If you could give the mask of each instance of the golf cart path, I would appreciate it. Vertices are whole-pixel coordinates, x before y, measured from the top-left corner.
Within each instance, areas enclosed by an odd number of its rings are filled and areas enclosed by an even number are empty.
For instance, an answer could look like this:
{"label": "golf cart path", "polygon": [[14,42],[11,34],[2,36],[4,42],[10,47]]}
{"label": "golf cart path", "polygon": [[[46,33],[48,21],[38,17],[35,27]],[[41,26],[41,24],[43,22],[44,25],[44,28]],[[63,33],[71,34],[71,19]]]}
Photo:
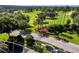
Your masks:
{"label": "golf cart path", "polygon": [[56,40],[56,38],[50,37],[42,37],[35,33],[30,34],[33,36],[35,40],[37,40],[49,43],[63,49],[66,51],[78,53],[79,51],[79,45],[73,44],[74,43],[69,43],[62,41]]}

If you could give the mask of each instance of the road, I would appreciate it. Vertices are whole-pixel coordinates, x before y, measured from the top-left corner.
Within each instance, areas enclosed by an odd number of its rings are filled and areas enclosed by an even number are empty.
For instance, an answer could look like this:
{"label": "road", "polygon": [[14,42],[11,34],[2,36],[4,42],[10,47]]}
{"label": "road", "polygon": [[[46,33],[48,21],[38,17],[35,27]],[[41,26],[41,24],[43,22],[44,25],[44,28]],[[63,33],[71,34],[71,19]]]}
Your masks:
{"label": "road", "polygon": [[79,51],[79,45],[73,44],[74,43],[69,43],[57,40],[55,39],[57,38],[49,37],[42,37],[35,33],[30,34],[33,36],[35,40],[37,40],[49,43],[63,49],[63,50],[68,51],[74,53],[78,53]]}
{"label": "road", "polygon": [[[35,38],[33,39],[37,40],[49,43],[63,49],[66,51],[73,52],[74,53],[78,53],[79,51],[79,45],[74,44],[69,42],[70,43],[68,43],[61,41],[60,41],[53,37],[42,37],[36,33],[31,33],[31,35]],[[19,35],[20,31],[16,30],[11,33],[11,35],[17,36],[16,35],[16,34]],[[24,37],[26,36],[21,35]],[[14,35],[14,34],[15,34],[15,35]]]}
{"label": "road", "polygon": [[[37,52],[32,49],[26,47],[20,44],[12,42],[4,41],[0,41],[0,44],[4,44],[6,42],[16,45],[23,47],[23,53],[39,53]],[[0,48],[0,50],[5,52],[6,53],[8,52]]]}

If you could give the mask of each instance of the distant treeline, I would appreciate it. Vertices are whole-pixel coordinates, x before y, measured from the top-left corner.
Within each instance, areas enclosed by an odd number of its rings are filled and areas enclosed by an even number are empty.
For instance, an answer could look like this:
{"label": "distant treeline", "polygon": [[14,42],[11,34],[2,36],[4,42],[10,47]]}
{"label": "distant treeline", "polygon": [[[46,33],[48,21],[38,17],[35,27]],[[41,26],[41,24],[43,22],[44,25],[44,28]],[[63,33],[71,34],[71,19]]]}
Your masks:
{"label": "distant treeline", "polygon": [[60,11],[66,8],[66,9],[75,10],[79,11],[79,6],[18,6],[6,5],[0,5],[0,12],[5,12],[3,11],[10,12],[17,11],[18,10],[22,10],[26,12],[28,11],[29,12],[35,10],[33,9],[38,10],[43,10],[41,11],[48,10],[53,10]]}

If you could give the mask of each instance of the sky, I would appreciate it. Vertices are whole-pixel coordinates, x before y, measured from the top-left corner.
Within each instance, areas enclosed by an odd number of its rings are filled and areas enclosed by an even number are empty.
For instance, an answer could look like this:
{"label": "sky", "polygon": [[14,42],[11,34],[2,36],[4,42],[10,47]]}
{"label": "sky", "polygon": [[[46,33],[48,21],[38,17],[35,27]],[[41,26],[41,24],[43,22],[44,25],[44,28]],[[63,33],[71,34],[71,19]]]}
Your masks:
{"label": "sky", "polygon": [[0,5],[79,5],[79,0],[0,0]]}

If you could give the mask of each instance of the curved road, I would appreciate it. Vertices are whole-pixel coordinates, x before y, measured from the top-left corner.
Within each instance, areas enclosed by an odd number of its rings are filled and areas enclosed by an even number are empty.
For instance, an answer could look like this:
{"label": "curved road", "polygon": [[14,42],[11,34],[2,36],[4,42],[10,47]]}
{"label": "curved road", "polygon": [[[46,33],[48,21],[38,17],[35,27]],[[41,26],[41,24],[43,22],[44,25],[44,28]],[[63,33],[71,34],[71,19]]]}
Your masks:
{"label": "curved road", "polygon": [[55,39],[57,38],[49,37],[42,37],[35,33],[30,34],[33,36],[35,40],[37,40],[49,43],[63,49],[63,50],[71,52],[78,53],[79,51],[79,45],[73,44],[74,43],[69,43],[57,40]]}
{"label": "curved road", "polygon": [[[42,37],[40,36],[36,33],[31,33],[31,35],[35,38],[33,39],[37,40],[49,43],[63,49],[66,51],[77,53],[79,52],[79,45],[77,45],[72,43],[68,43],[61,41],[55,39],[57,38],[51,37]],[[9,34],[16,36],[20,34],[20,31],[18,30],[16,30],[11,33]],[[26,37],[26,34],[25,36],[23,35],[21,36]]]}
{"label": "curved road", "polygon": [[[26,47],[20,44],[13,42],[4,41],[0,41],[0,44],[2,44],[6,42],[16,45],[23,47],[23,53],[38,53],[32,49]],[[8,53],[6,51],[0,48],[0,50],[5,51],[3,52]]]}

